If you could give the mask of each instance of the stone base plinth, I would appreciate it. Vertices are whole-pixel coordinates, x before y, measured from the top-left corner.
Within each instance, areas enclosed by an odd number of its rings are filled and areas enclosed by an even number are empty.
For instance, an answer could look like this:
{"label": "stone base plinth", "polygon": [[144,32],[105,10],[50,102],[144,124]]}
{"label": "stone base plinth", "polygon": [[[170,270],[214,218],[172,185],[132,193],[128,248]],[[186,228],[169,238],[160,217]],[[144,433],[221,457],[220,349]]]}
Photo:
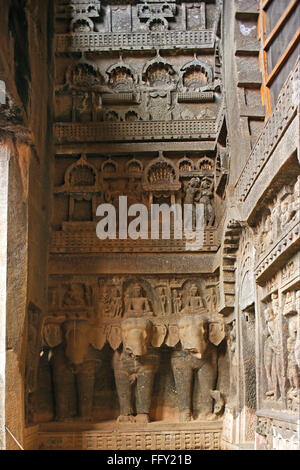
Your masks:
{"label": "stone base plinth", "polygon": [[50,450],[186,450],[219,450],[221,441],[222,421],[204,422],[178,423],[154,422],[143,426],[135,424],[120,424],[110,421],[92,424],[75,423],[49,423],[40,425],[37,437],[37,449]]}

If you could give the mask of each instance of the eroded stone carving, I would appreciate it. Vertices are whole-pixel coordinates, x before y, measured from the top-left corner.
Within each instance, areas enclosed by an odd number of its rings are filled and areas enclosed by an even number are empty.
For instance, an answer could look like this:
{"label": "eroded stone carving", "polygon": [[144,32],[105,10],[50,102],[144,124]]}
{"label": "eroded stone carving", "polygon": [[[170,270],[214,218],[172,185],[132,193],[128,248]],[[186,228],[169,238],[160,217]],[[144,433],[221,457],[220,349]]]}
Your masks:
{"label": "eroded stone carving", "polygon": [[[220,405],[220,395],[217,401],[218,404],[216,414],[213,413],[213,403],[212,399],[217,397],[217,393],[211,392],[216,388],[217,374],[217,351],[216,346],[209,341],[208,320],[204,315],[185,315],[178,321],[179,337],[181,343],[182,349],[173,352],[171,362],[178,395],[178,403],[180,414],[180,421],[191,421],[192,414],[196,420],[207,419],[213,419],[221,412]],[[195,372],[195,383],[193,388],[193,376]]]}
{"label": "eroded stone carving", "polygon": [[137,283],[130,287],[130,289],[127,296],[125,304],[125,316],[130,317],[134,316],[139,317],[145,315],[151,315],[153,314],[151,306],[149,301],[147,297],[143,293],[142,287]]}
{"label": "eroded stone carving", "polygon": [[[101,329],[91,323],[85,311],[77,311],[74,315],[70,315],[61,317],[50,317],[45,320],[43,334],[45,346],[51,348],[53,359],[53,378],[56,412],[55,411],[56,420],[63,421],[77,417],[85,421],[92,420],[92,414],[95,374],[96,366],[101,367],[101,361],[96,353],[96,349],[102,349],[105,342],[105,338]],[[74,300],[74,295],[69,293],[68,298]],[[70,305],[68,301],[66,305]]]}
{"label": "eroded stone carving", "polygon": [[[213,182],[211,178],[205,177],[201,178],[197,177],[193,177],[191,180],[186,183],[185,189],[185,193],[184,204],[195,204],[199,203],[204,205],[204,221],[206,226],[210,227],[214,225],[215,219],[215,211],[213,203],[214,195],[213,186]],[[210,164],[208,169],[211,169]],[[203,167],[199,168],[203,170]]]}
{"label": "eroded stone carving", "polygon": [[286,293],[283,313],[286,316],[288,324],[288,336],[286,341],[287,357],[287,377],[288,381],[287,400],[288,409],[299,414],[300,404],[300,372],[299,365],[297,361],[297,342],[299,334],[299,314],[300,310],[299,308],[300,290],[295,291],[289,291]]}
{"label": "eroded stone carving", "polygon": [[162,3],[149,3],[143,4],[139,3],[137,6],[137,14],[141,22],[145,22],[146,28],[150,31],[163,31],[169,28],[168,20],[172,20],[176,14],[176,5],[175,0],[174,2]]}
{"label": "eroded stone carving", "polygon": [[[153,324],[149,319],[139,318],[128,318],[122,321],[121,326],[123,346],[122,351],[116,350],[114,356],[113,363],[115,378],[120,406],[120,415],[118,419],[119,422],[134,422],[144,424],[149,422],[149,416],[154,378],[159,362],[159,353],[150,347],[153,333]],[[163,342],[166,331],[164,327],[155,337],[156,345],[160,345]],[[131,394],[133,385],[136,381],[135,410],[132,406]]]}
{"label": "eroded stone carving", "polygon": [[42,325],[41,311],[34,304],[30,303],[28,307],[27,330],[27,351],[26,356],[25,379],[25,418],[27,423],[30,424],[34,423],[35,415],[34,393],[36,392],[37,382],[38,359],[41,346],[41,323]]}

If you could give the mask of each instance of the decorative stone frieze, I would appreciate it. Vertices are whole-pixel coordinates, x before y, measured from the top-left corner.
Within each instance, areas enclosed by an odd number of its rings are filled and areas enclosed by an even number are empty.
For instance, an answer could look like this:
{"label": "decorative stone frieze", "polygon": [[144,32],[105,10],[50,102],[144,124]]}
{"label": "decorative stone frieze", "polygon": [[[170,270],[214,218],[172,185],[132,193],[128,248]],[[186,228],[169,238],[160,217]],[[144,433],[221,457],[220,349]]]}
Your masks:
{"label": "decorative stone frieze", "polygon": [[198,50],[213,50],[214,44],[214,33],[210,30],[205,30],[201,31],[170,31],[154,32],[110,33],[98,33],[92,32],[88,33],[66,34],[57,34],[55,46],[57,53],[79,52],[97,52],[108,51],[131,50],[156,50],[157,48],[165,50],[170,50],[183,47],[189,49],[195,49],[195,45]]}

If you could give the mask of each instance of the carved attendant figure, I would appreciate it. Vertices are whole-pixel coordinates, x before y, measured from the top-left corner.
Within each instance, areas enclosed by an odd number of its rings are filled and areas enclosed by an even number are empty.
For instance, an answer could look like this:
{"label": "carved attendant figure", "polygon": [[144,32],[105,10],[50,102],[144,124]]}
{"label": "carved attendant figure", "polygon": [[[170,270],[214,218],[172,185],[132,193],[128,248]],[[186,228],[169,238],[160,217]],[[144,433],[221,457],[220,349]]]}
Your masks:
{"label": "carved attendant figure", "polygon": [[199,197],[200,185],[200,179],[197,177],[193,177],[189,182],[185,190],[184,204],[190,205],[191,204],[193,205],[192,212],[187,211],[189,212],[186,213],[186,209],[184,215],[186,219],[186,227],[190,230],[191,230],[195,227],[196,223],[196,214],[194,204]]}
{"label": "carved attendant figure", "polygon": [[159,294],[160,306],[160,310],[162,315],[165,315],[167,312],[167,307],[168,299],[164,288],[160,288]]}
{"label": "carved attendant figure", "polygon": [[186,188],[184,202],[184,204],[194,204],[195,198],[195,197],[199,192],[200,186],[200,182],[199,178],[195,177],[193,177],[189,182]]}
{"label": "carved attendant figure", "polygon": [[288,398],[289,406],[292,410],[297,411],[299,410],[300,402],[300,371],[296,359],[295,350],[297,338],[298,323],[299,319],[298,320],[297,315],[293,315],[289,320],[289,324],[288,326],[289,332],[289,336],[287,340],[288,361],[287,366],[287,375],[289,383],[289,389],[287,394]]}
{"label": "carved attendant figure", "polygon": [[63,298],[63,305],[66,306],[80,306],[85,304],[84,299],[82,293],[78,287],[76,288],[75,286],[71,284],[68,290],[65,294]]}
{"label": "carved attendant figure", "polygon": [[[266,396],[274,396],[276,399],[281,398],[283,391],[283,382],[281,360],[280,328],[278,322],[278,295],[274,293],[272,296],[272,307],[265,308],[265,318],[266,324],[264,350],[264,362],[267,379],[267,389]],[[279,397],[278,394],[278,388],[279,390]]]}
{"label": "carved attendant figure", "polygon": [[118,288],[114,288],[112,292],[112,299],[113,315],[114,317],[118,317],[122,316],[123,310],[122,299]]}
{"label": "carved attendant figure", "polygon": [[209,179],[205,178],[204,178],[201,183],[200,189],[200,193],[198,202],[204,204],[204,214],[205,222],[207,226],[213,226],[215,218],[215,213],[214,208],[212,203],[213,195],[213,190],[212,183]]}
{"label": "carved attendant figure", "polygon": [[137,284],[132,287],[131,294],[126,301],[126,306],[127,308],[125,314],[126,317],[131,316],[140,316],[146,314],[152,314],[152,312],[149,301],[148,301],[147,297],[144,297],[142,291],[141,287]]}
{"label": "carved attendant figure", "polygon": [[182,301],[182,294],[178,291],[175,290],[173,293],[173,298],[174,312],[175,314],[179,314],[181,311],[183,306]]}
{"label": "carved attendant figure", "polygon": [[281,227],[282,231],[284,231],[286,227],[286,226],[292,219],[295,213],[293,209],[293,204],[291,200],[291,196],[288,196],[281,204]]}
{"label": "carved attendant figure", "polygon": [[281,208],[280,201],[276,201],[275,199],[273,210],[272,208],[271,217],[271,219],[272,229],[275,241],[277,239],[280,233],[280,228],[281,212]]}
{"label": "carved attendant figure", "polygon": [[262,251],[266,250],[273,242],[273,233],[272,229],[271,218],[269,214],[266,217],[265,221],[262,228],[262,247],[263,245]]}

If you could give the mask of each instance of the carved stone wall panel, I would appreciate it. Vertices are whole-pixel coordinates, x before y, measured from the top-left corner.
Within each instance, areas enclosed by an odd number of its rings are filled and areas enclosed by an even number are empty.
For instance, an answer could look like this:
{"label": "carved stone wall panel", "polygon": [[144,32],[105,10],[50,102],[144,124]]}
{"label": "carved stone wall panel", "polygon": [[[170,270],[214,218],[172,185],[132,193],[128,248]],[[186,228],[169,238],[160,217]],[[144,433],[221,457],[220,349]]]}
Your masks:
{"label": "carved stone wall panel", "polygon": [[[43,331],[43,351],[51,358],[56,400],[56,419],[62,421],[76,416],[81,419],[86,418],[88,410],[80,408],[81,392],[81,374],[86,374],[86,384],[93,378],[94,405],[92,408],[89,394],[89,417],[96,421],[114,418],[117,412],[116,393],[112,380],[111,359],[113,349],[119,351],[125,340],[123,336],[123,322],[151,321],[152,326],[151,341],[152,347],[161,349],[160,373],[155,381],[151,412],[151,418],[157,421],[168,419],[176,420],[176,396],[174,390],[172,374],[169,366],[170,350],[164,346],[167,336],[177,329],[178,320],[189,315],[196,318],[204,314],[208,318],[210,341],[219,346],[224,337],[224,331],[217,327],[221,320],[216,313],[217,297],[217,277],[212,275],[206,281],[204,276],[171,277],[171,276],[64,276],[51,276],[49,283],[49,314],[45,321]],[[79,400],[76,413],[75,398],[71,393],[71,383],[63,381],[58,383],[57,378],[63,366],[64,379],[71,374],[76,378],[75,385]],[[44,383],[43,388],[38,390],[39,404],[39,411],[46,410],[42,400],[49,399],[49,391]],[[65,389],[68,399],[68,407],[59,394],[58,384]],[[103,408],[103,401],[105,397],[110,400],[110,410]],[[214,390],[216,403],[221,400],[220,391]],[[64,363],[62,352],[68,356],[70,362]]]}
{"label": "carved stone wall panel", "polygon": [[[299,233],[300,229],[299,220],[299,188],[300,176],[296,176],[300,168],[295,168],[296,174],[294,177],[294,183],[290,184],[278,185],[277,189],[277,194],[275,198],[270,197],[270,201],[263,211],[255,230],[257,243],[256,256],[256,277],[257,281],[260,285],[285,265],[287,259],[299,250]],[[270,195],[272,195],[272,188],[270,188]]]}
{"label": "carved stone wall panel", "polygon": [[253,149],[238,181],[236,193],[239,201],[245,201],[249,192],[257,177],[260,173],[289,124],[291,120],[296,113],[296,105],[299,101],[298,95],[299,91],[299,60],[294,69],[290,74],[279,96],[275,110],[268,120],[266,125],[262,133],[258,139]]}
{"label": "carved stone wall panel", "polygon": [[262,288],[259,288],[259,296],[261,300],[259,310],[259,324],[258,328],[264,330],[264,336],[260,340],[259,349],[260,353],[259,357],[263,365],[259,379],[261,384],[261,393],[259,397],[259,406],[264,409],[275,410],[279,413],[283,412],[292,416],[299,413],[300,373],[299,366],[297,362],[297,352],[299,337],[299,273],[294,271],[299,262],[299,253],[288,259],[286,265],[264,283]]}
{"label": "carved stone wall panel", "polygon": [[[51,252],[69,253],[74,252],[147,252],[150,248],[154,251],[179,252],[194,250],[197,248],[187,246],[187,240],[182,228],[182,239],[175,239],[175,229],[171,223],[170,240],[164,240],[158,233],[158,239],[151,239],[152,222],[149,204],[176,203],[182,206],[182,215],[184,215],[184,203],[203,203],[205,223],[203,246],[198,250],[213,252],[219,247],[221,205],[214,193],[213,173],[215,164],[213,152],[170,155],[167,159],[161,151],[155,159],[152,153],[137,155],[88,155],[57,156],[54,192],[53,228],[51,238]],[[127,196],[127,208],[136,203],[143,203],[148,209],[148,233],[143,234],[142,238],[133,241],[129,236],[125,239],[101,240],[97,237],[96,230],[97,225],[96,210],[100,203],[111,203],[115,207],[117,219],[119,214],[119,196]]]}
{"label": "carved stone wall panel", "polygon": [[184,449],[189,450],[218,450],[221,448],[220,443],[221,425],[215,424],[207,429],[198,426],[194,429],[188,429],[182,430],[183,426],[177,426],[178,429],[174,430],[170,426],[165,429],[161,424],[159,429],[152,429],[152,425],[148,425],[147,429],[144,428],[133,431],[129,428],[125,426],[114,429],[110,431],[100,430],[69,432],[71,431],[59,432],[42,430],[39,434],[39,444],[38,448],[42,450],[73,450],[78,449],[101,450],[180,450]]}
{"label": "carved stone wall panel", "polygon": [[[141,308],[140,315],[168,323],[176,322],[177,315],[206,313],[210,318],[216,316],[217,296],[217,277],[210,277],[208,281],[201,277],[161,277],[161,279],[153,277],[111,276],[101,277],[97,279],[86,276],[68,278],[54,277],[50,279],[49,288],[49,313],[57,317],[64,316],[72,318],[76,316],[76,312],[86,311],[90,321],[100,324],[106,324],[119,323],[121,319],[132,314]],[[142,305],[137,310],[132,303],[128,304],[137,286],[139,287],[139,293],[136,298],[147,299],[147,309],[142,301],[135,301],[136,305]]]}

